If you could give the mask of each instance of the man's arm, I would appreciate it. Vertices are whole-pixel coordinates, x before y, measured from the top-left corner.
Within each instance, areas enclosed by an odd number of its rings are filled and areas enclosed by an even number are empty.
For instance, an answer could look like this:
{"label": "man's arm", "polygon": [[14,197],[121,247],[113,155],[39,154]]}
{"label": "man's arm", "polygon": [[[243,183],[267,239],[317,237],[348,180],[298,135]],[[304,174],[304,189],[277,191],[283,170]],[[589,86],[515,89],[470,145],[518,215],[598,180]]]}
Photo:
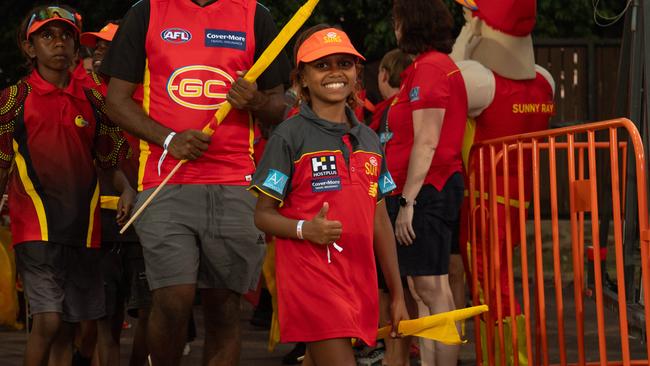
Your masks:
{"label": "man's arm", "polygon": [[242,78],[244,72],[238,72],[239,78],[233,85],[227,95],[227,99],[234,108],[247,110],[251,112],[253,116],[261,120],[263,124],[277,124],[282,121],[285,106],[284,101],[284,89],[283,85],[278,85],[268,90],[261,91],[257,89],[257,84],[248,82]]}
{"label": "man's arm", "polygon": [[[158,123],[147,116],[142,109],[132,98],[133,93],[138,85],[118,78],[111,78],[109,85],[106,99],[108,117],[124,130],[146,141],[162,146],[165,140],[172,130]],[[184,159],[193,160],[201,156],[208,148],[210,137],[198,130],[186,130],[178,133],[172,139],[168,149],[170,154],[175,158],[180,160]]]}
{"label": "man's arm", "polygon": [[[248,110],[265,126],[279,124],[283,119],[285,109],[284,98],[284,86],[289,84],[290,63],[284,51],[282,51],[257,80],[256,84],[249,83],[241,78],[245,72],[238,72],[239,79],[233,85],[228,95],[228,100],[235,108]],[[262,54],[278,34],[278,30],[268,9],[258,3],[256,10],[254,22],[255,48],[254,60],[258,60]]]}

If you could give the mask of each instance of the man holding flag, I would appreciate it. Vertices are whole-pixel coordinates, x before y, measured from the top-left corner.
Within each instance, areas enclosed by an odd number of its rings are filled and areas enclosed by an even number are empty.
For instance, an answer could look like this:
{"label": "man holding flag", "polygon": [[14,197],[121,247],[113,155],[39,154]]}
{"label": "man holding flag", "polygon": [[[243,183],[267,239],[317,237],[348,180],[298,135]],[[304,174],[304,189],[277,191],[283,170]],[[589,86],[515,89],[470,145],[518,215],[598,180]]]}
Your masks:
{"label": "man holding flag", "polygon": [[[283,53],[254,84],[241,78],[278,32],[268,11],[253,0],[141,0],[129,11],[104,62],[102,72],[111,76],[107,100],[109,114],[124,129],[140,138],[139,205],[143,203],[179,160],[189,160],[168,183],[135,224],[143,247],[148,279],[154,296],[148,333],[151,356],[155,365],[179,365],[189,315],[197,285],[201,290],[206,322],[204,365],[232,365],[238,363],[240,346],[239,301],[241,294],[256,287],[264,252],[264,240],[253,224],[254,197],[245,191],[255,167],[252,158],[253,116],[265,123],[279,123],[284,109],[283,84],[288,83],[289,63]],[[234,108],[211,137],[200,131],[226,99]],[[139,82],[145,87],[142,107],[132,101],[131,95]]]}

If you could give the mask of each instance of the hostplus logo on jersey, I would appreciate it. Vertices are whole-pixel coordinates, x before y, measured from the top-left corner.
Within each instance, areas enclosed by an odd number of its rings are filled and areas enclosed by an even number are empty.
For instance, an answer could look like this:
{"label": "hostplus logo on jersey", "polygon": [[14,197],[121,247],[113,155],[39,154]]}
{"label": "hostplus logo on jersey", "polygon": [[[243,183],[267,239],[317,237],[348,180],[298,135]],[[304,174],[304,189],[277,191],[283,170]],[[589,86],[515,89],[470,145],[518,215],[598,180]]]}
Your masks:
{"label": "hostplus logo on jersey", "polygon": [[326,155],[328,156],[311,157],[312,169],[312,177],[317,178],[329,177],[338,175],[336,164],[336,157],[333,155]]}
{"label": "hostplus logo on jersey", "polygon": [[161,38],[165,41],[174,44],[180,44],[188,42],[191,40],[192,36],[190,32],[184,29],[180,28],[169,28],[161,31]]}

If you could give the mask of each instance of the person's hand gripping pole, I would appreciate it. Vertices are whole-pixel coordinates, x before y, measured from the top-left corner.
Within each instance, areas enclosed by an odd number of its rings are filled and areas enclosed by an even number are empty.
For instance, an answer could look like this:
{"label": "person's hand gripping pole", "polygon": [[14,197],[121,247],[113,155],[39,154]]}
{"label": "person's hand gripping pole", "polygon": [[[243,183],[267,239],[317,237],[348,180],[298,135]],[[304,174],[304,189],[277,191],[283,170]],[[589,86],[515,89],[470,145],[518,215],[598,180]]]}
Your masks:
{"label": "person's hand gripping pole", "polygon": [[[253,83],[268,67],[300,28],[311,15],[319,0],[308,0],[306,4],[302,6],[282,29],[246,74],[243,79]],[[177,164],[170,172],[162,182],[133,215],[120,231],[122,235],[157,195],[162,188],[166,185],[171,178],[187,160],[181,160]],[[230,111],[232,107],[227,101],[222,104],[208,124],[204,127],[202,131],[210,136],[214,133],[214,129],[222,122]]]}

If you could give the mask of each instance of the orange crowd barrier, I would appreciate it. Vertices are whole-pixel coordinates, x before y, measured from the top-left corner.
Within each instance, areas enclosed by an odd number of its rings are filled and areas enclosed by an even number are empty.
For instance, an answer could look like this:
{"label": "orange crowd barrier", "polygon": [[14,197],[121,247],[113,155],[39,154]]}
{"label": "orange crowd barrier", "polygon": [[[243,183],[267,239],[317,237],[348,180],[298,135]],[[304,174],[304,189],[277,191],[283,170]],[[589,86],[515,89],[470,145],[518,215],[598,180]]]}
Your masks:
{"label": "orange crowd barrier", "polygon": [[[474,305],[487,304],[491,311],[475,318],[475,345],[478,365],[647,365],[650,358],[650,344],[647,339],[650,329],[650,237],[646,185],[646,164],[642,140],[634,124],[625,118],[478,142],[472,148],[468,167],[469,214],[470,282]],[[628,170],[635,169],[638,206],[638,240],[633,258],[623,256],[623,238],[625,221],[625,189]],[[614,260],[604,267],[601,263],[601,249],[609,245],[600,242],[599,189],[601,201],[611,199],[611,219],[614,233],[608,241],[613,250]],[[624,267],[632,264],[636,267],[634,280],[638,295],[633,299],[626,298],[626,279]],[[586,250],[593,255],[593,282],[586,279]],[[616,290],[604,289],[604,272],[615,273]],[[560,217],[558,205],[569,201],[569,215]],[[634,167],[626,167],[628,148],[633,149]],[[517,327],[516,317],[519,310],[526,326]],[[542,205],[549,209],[550,217],[541,218]],[[598,182],[598,170],[609,182]],[[542,174],[551,184],[541,186]],[[567,169],[567,174],[558,174],[559,169]]]}

